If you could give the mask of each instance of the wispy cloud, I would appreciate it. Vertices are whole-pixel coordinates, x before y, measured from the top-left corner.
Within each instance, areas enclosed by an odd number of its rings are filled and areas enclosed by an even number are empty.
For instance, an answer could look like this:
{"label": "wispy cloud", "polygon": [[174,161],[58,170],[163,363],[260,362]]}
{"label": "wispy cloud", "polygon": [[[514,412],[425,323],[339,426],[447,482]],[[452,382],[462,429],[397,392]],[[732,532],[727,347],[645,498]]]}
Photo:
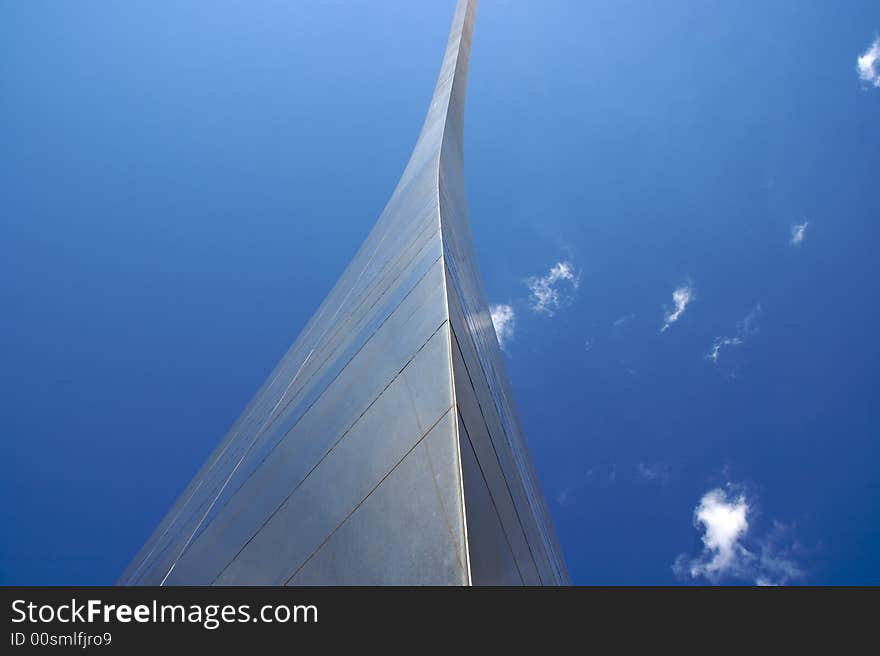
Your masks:
{"label": "wispy cloud", "polygon": [[803,569],[793,558],[793,552],[802,550],[799,544],[793,540],[793,527],[774,520],[772,529],[766,537],[759,541],[757,553],[757,563],[755,581],[756,585],[763,586],[783,585],[791,581],[803,579],[806,575]]}
{"label": "wispy cloud", "polygon": [[590,483],[615,482],[617,477],[617,463],[601,464],[590,467],[584,472],[584,480]]}
{"label": "wispy cloud", "polygon": [[636,475],[642,480],[653,482],[666,482],[669,478],[669,466],[663,462],[651,464],[641,462],[636,465]]}
{"label": "wispy cloud", "polygon": [[613,321],[612,327],[617,328],[622,328],[626,324],[636,318],[636,314],[632,313],[620,317]]}
{"label": "wispy cloud", "polygon": [[769,534],[761,538],[754,537],[750,520],[755,513],[754,502],[742,491],[737,491],[736,486],[728,485],[727,489],[717,488],[706,493],[695,508],[693,518],[694,526],[701,534],[703,548],[700,554],[693,559],[682,553],[673,564],[673,571],[682,579],[696,579],[703,578],[714,584],[730,579],[746,580],[758,585],[781,585],[804,577],[804,572],[792,558],[791,553],[795,546],[785,546],[791,539],[791,528],[776,521]]}
{"label": "wispy cloud", "polygon": [[762,310],[760,304],[756,304],[746,317],[737,323],[737,332],[733,337],[724,336],[716,338],[710,350],[704,357],[712,362],[717,365],[723,350],[729,348],[743,345],[749,337],[758,332],[758,319]]}
{"label": "wispy cloud", "polygon": [[792,226],[791,231],[790,244],[793,246],[799,246],[804,240],[809,221],[804,221],[803,223]]}
{"label": "wispy cloud", "polygon": [[722,350],[726,347],[743,345],[743,340],[738,337],[723,337],[721,338],[716,338],[710,351],[705,355],[706,359],[710,359],[713,363],[717,364]]}
{"label": "wispy cloud", "polygon": [[498,304],[490,307],[490,313],[499,344],[502,349],[506,347],[513,339],[516,321],[515,313],[513,307],[508,304]]}
{"label": "wispy cloud", "polygon": [[570,261],[561,261],[554,264],[545,276],[530,278],[526,281],[530,291],[531,308],[535,312],[553,316],[557,310],[569,304],[573,297],[573,292],[577,290],[581,281]]}
{"label": "wispy cloud", "polygon": [[880,37],[877,37],[864,53],[859,56],[857,60],[857,69],[860,79],[867,84],[875,87],[880,88]]}
{"label": "wispy cloud", "polygon": [[617,477],[617,463],[594,465],[583,470],[570,477],[568,483],[557,491],[555,499],[559,506],[565,506],[574,499],[576,499],[581,489],[587,486],[592,487],[607,487],[615,484]]}
{"label": "wispy cloud", "polygon": [[677,322],[684,312],[689,304],[694,300],[695,296],[692,284],[688,283],[675,289],[672,294],[675,307],[673,311],[669,311],[664,315],[664,324],[660,332],[665,332],[673,323]]}

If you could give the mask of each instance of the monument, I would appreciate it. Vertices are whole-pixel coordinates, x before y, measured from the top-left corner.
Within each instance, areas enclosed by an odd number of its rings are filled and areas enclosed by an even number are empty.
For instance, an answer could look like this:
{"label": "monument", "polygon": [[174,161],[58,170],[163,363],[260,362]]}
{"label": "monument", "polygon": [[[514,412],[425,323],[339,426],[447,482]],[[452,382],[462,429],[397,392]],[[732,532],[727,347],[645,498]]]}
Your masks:
{"label": "monument", "polygon": [[372,231],[313,318],[120,578],[122,585],[559,585],[570,581],[530,459],[480,279],[471,238],[463,177],[463,116],[469,55],[477,0],[459,0],[435,92],[420,136],[399,183]]}

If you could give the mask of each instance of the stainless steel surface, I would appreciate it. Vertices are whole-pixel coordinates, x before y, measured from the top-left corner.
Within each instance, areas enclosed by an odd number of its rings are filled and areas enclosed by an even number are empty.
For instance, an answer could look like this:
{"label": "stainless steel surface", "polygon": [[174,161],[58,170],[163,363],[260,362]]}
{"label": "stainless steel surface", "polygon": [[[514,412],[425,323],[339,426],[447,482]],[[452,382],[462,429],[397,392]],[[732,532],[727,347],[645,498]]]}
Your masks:
{"label": "stainless steel surface", "polygon": [[120,584],[441,584],[567,584],[568,576],[527,451],[479,275],[471,239],[464,188],[462,147],[464,97],[476,0],[459,0],[435,93],[413,154],[390,200],[364,244],[306,328],[121,577]]}

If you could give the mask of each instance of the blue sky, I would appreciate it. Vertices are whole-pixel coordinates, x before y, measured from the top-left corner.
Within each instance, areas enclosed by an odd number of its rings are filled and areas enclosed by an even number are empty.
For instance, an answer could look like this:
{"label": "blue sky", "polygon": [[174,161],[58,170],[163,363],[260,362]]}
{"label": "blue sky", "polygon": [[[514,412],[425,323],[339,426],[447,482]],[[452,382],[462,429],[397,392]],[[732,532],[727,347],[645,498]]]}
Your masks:
{"label": "blue sky", "polygon": [[[880,87],[876,83],[880,6],[872,1],[683,2],[482,0],[476,24],[466,114],[466,178],[476,249],[490,300],[511,318],[504,346],[519,409],[571,574],[576,583],[880,583],[880,418],[877,407],[880,319],[877,270],[880,161]],[[5,455],[0,461],[0,583],[112,583],[310,317],[377,218],[407,161],[431,97],[454,1],[328,0],[324,2],[54,3],[0,2],[0,277],[0,427]]]}

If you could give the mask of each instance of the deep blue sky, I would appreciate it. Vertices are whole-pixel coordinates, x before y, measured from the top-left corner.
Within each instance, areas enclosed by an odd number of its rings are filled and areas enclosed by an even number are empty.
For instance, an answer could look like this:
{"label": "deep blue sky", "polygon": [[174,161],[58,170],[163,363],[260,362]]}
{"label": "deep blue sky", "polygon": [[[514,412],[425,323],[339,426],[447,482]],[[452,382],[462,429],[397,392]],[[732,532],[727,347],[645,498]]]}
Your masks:
{"label": "deep blue sky", "polygon": [[[466,175],[475,243],[490,302],[510,304],[517,323],[506,348],[510,374],[535,461],[575,583],[697,583],[701,582],[880,583],[880,411],[877,403],[880,320],[877,267],[880,172],[880,89],[859,80],[855,62],[880,32],[880,5],[875,0],[811,1],[482,0],[475,31],[466,119]],[[4,455],[0,460],[0,583],[112,583],[318,306],[376,219],[406,163],[427,108],[445,45],[454,0],[375,0],[74,3],[0,0],[0,426]],[[580,283],[557,282],[561,308],[536,313],[528,285],[560,262],[569,262]],[[693,298],[677,321],[661,332],[675,289],[689,284]],[[716,364],[706,357],[717,338],[742,342],[723,346]],[[704,510],[720,510],[708,524],[694,518],[702,498]],[[807,222],[802,243],[791,244],[792,227]]]}

